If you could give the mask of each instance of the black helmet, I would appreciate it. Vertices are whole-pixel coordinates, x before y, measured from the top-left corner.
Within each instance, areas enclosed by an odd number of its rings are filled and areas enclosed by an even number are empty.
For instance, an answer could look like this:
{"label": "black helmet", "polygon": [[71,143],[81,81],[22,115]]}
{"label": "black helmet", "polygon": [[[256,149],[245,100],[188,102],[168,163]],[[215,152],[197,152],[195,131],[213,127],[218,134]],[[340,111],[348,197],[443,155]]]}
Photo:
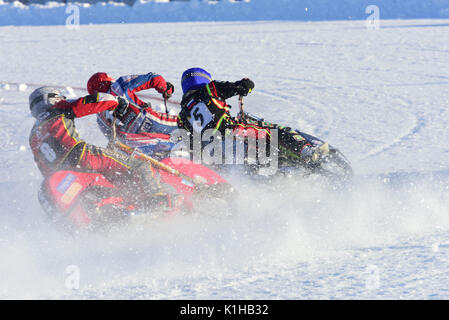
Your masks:
{"label": "black helmet", "polygon": [[29,99],[30,110],[33,117],[38,118],[41,114],[45,112],[52,106],[65,98],[58,89],[51,87],[41,87],[36,89],[30,94]]}

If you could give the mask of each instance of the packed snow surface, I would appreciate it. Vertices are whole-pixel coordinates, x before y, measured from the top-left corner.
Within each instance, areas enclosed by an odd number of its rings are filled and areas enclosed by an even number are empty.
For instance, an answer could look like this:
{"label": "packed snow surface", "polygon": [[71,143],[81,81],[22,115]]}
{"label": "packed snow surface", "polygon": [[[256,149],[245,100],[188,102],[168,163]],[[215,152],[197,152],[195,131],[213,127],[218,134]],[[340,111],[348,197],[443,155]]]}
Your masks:
{"label": "packed snow surface", "polygon": [[[72,31],[64,27],[0,27],[0,298],[67,299],[336,299],[448,299],[449,241],[449,145],[449,107],[449,20],[382,21],[379,29],[369,29],[362,20],[349,22],[255,22],[88,25]],[[257,87],[245,100],[246,109],[270,121],[297,128],[321,138],[340,149],[351,160],[355,173],[353,184],[337,191],[314,179],[302,180],[283,178],[270,185],[263,185],[241,176],[227,176],[239,192],[236,213],[231,217],[182,216],[158,221],[143,221],[120,231],[75,237],[60,232],[49,223],[37,200],[37,193],[42,177],[34,163],[27,138],[34,121],[29,113],[28,97],[35,83],[83,88],[92,72],[105,71],[115,76],[153,71],[161,74],[177,86],[173,101],[181,99],[180,77],[184,69],[196,66],[205,68],[217,79],[234,81],[246,77],[253,79]],[[77,120],[80,133],[87,141],[105,146],[106,142],[92,116]],[[79,288],[69,285],[73,270],[79,271]],[[233,113],[237,113],[237,100],[231,99]],[[86,94],[83,90],[71,89],[77,96]]]}

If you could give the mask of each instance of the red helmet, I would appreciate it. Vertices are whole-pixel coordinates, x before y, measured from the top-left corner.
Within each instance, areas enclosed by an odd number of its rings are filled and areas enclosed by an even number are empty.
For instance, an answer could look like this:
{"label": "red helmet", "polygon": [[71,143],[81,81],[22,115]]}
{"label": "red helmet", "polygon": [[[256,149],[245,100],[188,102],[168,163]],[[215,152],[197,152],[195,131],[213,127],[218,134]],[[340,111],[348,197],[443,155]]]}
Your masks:
{"label": "red helmet", "polygon": [[99,92],[104,92],[104,93],[108,92],[113,81],[116,81],[106,73],[102,72],[98,72],[91,76],[87,83],[87,89],[90,95]]}

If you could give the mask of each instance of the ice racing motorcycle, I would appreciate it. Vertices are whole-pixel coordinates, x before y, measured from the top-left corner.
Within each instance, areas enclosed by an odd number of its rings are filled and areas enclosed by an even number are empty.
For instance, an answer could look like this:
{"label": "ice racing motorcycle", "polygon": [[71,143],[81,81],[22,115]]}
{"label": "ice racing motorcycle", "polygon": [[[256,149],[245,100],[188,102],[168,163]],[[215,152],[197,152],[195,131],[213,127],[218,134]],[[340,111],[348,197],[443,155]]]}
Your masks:
{"label": "ice racing motorcycle", "polygon": [[[266,171],[267,165],[263,163],[245,162],[243,165],[245,174],[257,177],[267,177],[267,171],[269,177],[282,175],[306,177],[313,175],[322,176],[327,178],[333,182],[345,182],[350,180],[353,174],[351,164],[341,151],[318,138],[312,135],[305,133],[300,130],[282,126],[268,122],[243,110],[243,99],[240,97],[239,102],[240,112],[236,115],[236,120],[241,123],[248,124],[270,129],[277,129],[287,135],[292,139],[298,140],[304,140],[313,147],[323,149],[323,154],[318,161],[305,161],[301,155],[299,150],[295,150],[292,146],[279,140],[279,143],[275,152],[277,157],[277,166],[273,175],[273,170]],[[111,139],[114,131],[117,139],[136,148],[145,153],[157,157],[167,157],[170,151],[179,147],[179,143],[170,138],[170,135],[150,133],[144,132],[136,134],[127,133],[120,130],[119,122],[116,123],[115,129],[112,123],[117,120],[112,118],[112,114],[107,111],[97,116],[97,122],[101,130],[107,138]],[[236,166],[232,165],[221,164],[219,165],[208,166],[220,172]],[[192,154],[188,155],[181,155],[192,160]]]}
{"label": "ice racing motorcycle", "polygon": [[299,175],[304,176],[317,175],[322,176],[337,182],[346,182],[350,180],[353,175],[353,171],[350,162],[340,150],[330,145],[326,142],[310,134],[305,133],[297,129],[282,126],[268,122],[263,119],[244,111],[242,103],[240,103],[240,111],[236,118],[241,123],[254,125],[265,128],[282,130],[284,135],[290,135],[291,138],[303,140],[314,148],[320,149],[322,153],[317,161],[305,161],[298,150],[295,150],[290,144],[284,144],[280,139],[278,146],[278,170],[277,174],[286,175]]}
{"label": "ice racing motorcycle", "polygon": [[234,190],[228,182],[212,170],[183,158],[168,158],[157,160],[122,144],[121,148],[128,152],[132,152],[134,156],[141,157],[143,161],[151,161],[152,168],[160,178],[160,183],[171,192],[158,194],[147,203],[136,203],[129,200],[125,192],[98,173],[70,171],[59,171],[46,178],[41,185],[38,196],[41,205],[54,223],[65,230],[71,232],[81,230],[105,230],[112,226],[117,226],[143,215],[148,217],[157,218],[190,213],[205,210],[209,212],[229,214],[229,208],[230,200]]}

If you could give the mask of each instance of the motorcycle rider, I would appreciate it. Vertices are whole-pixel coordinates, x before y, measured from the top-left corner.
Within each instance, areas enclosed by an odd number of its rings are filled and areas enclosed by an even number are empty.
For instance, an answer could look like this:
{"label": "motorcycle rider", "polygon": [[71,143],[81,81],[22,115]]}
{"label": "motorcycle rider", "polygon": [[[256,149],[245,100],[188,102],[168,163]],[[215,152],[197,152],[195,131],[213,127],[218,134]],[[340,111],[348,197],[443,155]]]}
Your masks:
{"label": "motorcycle rider", "polygon": [[[177,117],[175,116],[153,110],[150,104],[146,103],[139,99],[136,93],[143,90],[154,89],[161,94],[165,100],[170,98],[174,92],[174,86],[160,75],[150,72],[146,74],[121,76],[116,80],[104,72],[97,72],[91,76],[87,83],[87,89],[89,94],[100,93],[107,93],[127,99],[131,103],[126,113],[120,114],[118,117],[122,124],[121,130],[128,133],[133,133],[148,132],[168,134],[178,128]],[[112,120],[108,111],[100,113],[99,118],[104,124],[109,125]]]}
{"label": "motorcycle rider", "polygon": [[[109,180],[128,189],[130,197],[138,199],[147,199],[159,189],[158,183],[147,164],[132,158],[85,142],[79,135],[75,127],[75,119],[107,110],[123,113],[127,111],[128,103],[125,99],[102,93],[93,94],[73,100],[67,100],[58,89],[50,87],[40,87],[33,91],[29,97],[30,112],[36,121],[31,131],[29,141],[35,161],[43,176],[47,177],[59,170],[91,171],[101,173]],[[128,182],[131,180],[137,183],[133,186]],[[135,185],[142,186],[137,189]]]}
{"label": "motorcycle rider", "polygon": [[272,129],[278,129],[279,148],[287,150],[287,148],[296,152],[288,152],[289,156],[298,161],[316,161],[326,152],[325,148],[314,148],[300,135],[290,128],[258,121],[245,121],[231,116],[230,111],[230,107],[225,100],[237,95],[246,96],[251,93],[255,86],[254,82],[248,78],[244,78],[234,82],[213,80],[211,74],[202,68],[190,68],[183,72],[181,79],[183,94],[179,116],[179,121],[180,125],[191,133],[195,131],[202,133],[207,129],[213,129],[219,131],[224,136],[227,129],[231,129],[233,133],[236,137],[255,136],[259,139],[263,137],[270,138]]}

